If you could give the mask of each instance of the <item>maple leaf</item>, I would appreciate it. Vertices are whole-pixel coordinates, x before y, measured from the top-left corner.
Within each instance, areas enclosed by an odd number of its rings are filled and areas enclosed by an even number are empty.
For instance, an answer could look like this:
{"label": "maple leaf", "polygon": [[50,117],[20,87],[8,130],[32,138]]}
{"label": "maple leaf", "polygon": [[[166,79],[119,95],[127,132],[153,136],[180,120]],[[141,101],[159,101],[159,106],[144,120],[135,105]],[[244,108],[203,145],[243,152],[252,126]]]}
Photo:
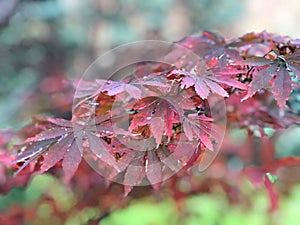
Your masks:
{"label": "maple leaf", "polygon": [[[151,73],[146,76],[141,78],[137,78],[132,76],[125,78],[121,81],[114,81],[110,80],[96,79],[95,82],[88,82],[81,79],[80,84],[77,88],[77,92],[76,98],[88,97],[90,98],[95,96],[101,93],[106,93],[110,96],[114,96],[123,93],[127,93],[133,98],[137,99],[141,98],[142,93],[141,89],[149,86],[160,87],[169,87],[167,80],[162,77],[157,76],[162,74],[160,73]],[[131,78],[130,80],[127,78]]]}
{"label": "maple leaf", "polygon": [[268,86],[274,77],[274,81],[271,85],[273,86],[271,90],[277,103],[279,107],[283,108],[292,91],[292,81],[290,73],[291,71],[300,80],[300,51],[298,51],[285,57],[280,55],[274,59],[270,59],[262,57],[258,57],[246,59],[243,63],[250,66],[254,66],[257,68],[259,68],[257,73],[253,74],[253,78],[250,84],[248,92],[246,96],[241,100],[243,101],[251,97],[259,90]]}
{"label": "maple leaf", "polygon": [[[78,114],[80,110],[85,112],[88,111],[92,112],[99,109],[100,114],[105,113],[110,109],[115,101],[124,102],[128,101],[127,96],[129,95],[130,98],[139,99],[144,96],[158,95],[157,92],[161,93],[168,90],[170,86],[170,81],[163,76],[161,76],[161,73],[151,73],[146,76],[142,77],[130,76],[125,78],[121,81],[115,81],[109,80],[97,79],[93,82],[89,82],[84,80],[77,81],[77,87],[75,95],[76,103],[74,108],[77,112],[76,113]],[[129,94],[124,96],[124,92],[125,93]],[[118,99],[115,97],[118,96]],[[101,107],[99,106],[101,103]]]}
{"label": "maple leaf", "polygon": [[218,140],[219,135],[217,129],[217,127],[212,123],[212,119],[204,115],[192,114],[188,114],[183,120],[183,127],[184,133],[189,140],[191,141],[198,138],[203,144],[206,148],[212,151],[214,150],[213,144]]}
{"label": "maple leaf", "polygon": [[138,111],[133,117],[130,123],[129,130],[131,132],[135,129],[140,126],[149,125],[153,136],[155,137],[157,145],[161,144],[162,135],[164,134],[168,137],[169,141],[173,134],[172,128],[174,123],[179,122],[178,118],[178,114],[175,107],[168,101],[162,98],[156,97],[146,97],[135,103],[133,109]]}
{"label": "maple leaf", "polygon": [[146,177],[152,186],[157,187],[156,183],[161,182],[162,167],[157,167],[157,165],[153,166],[154,167],[148,166],[153,164],[159,162],[159,158],[154,158],[153,155],[155,150],[155,147],[148,151],[132,150],[124,154],[117,162],[120,169],[118,173],[117,173],[111,174],[111,178],[115,176],[122,171],[124,174],[122,182],[124,183],[124,195],[127,196],[135,185],[139,185]]}
{"label": "maple leaf", "polygon": [[[172,147],[164,145],[160,145],[159,147],[154,147],[145,151],[132,151],[124,156],[120,159],[125,158],[127,167],[124,176],[124,185],[125,196],[127,196],[132,189],[134,185],[138,185],[142,183],[144,179],[147,179],[154,189],[158,189],[165,176],[170,176],[168,175],[180,170],[186,163],[183,158],[187,156],[187,162],[193,152],[193,149],[189,148],[193,145],[188,144],[184,145],[179,144],[179,148],[175,147],[175,152]],[[183,154],[184,147],[188,147],[189,154]],[[130,161],[128,161],[127,155],[129,155]]]}
{"label": "maple leaf", "polygon": [[230,75],[238,73],[244,73],[240,70],[230,69],[222,71],[220,70],[211,70],[203,63],[198,63],[199,66],[194,67],[193,71],[188,72],[183,70],[177,69],[173,70],[169,75],[175,74],[184,75],[180,82],[182,88],[188,88],[193,86],[197,94],[203,99],[207,99],[210,93],[215,93],[223,97],[228,97],[228,94],[219,83],[221,83],[229,86],[238,88],[242,89],[246,89],[246,86],[238,81],[230,77]]}
{"label": "maple leaf", "polygon": [[129,83],[119,82],[115,81],[107,80],[96,79],[96,83],[100,85],[99,90],[99,91],[103,92],[107,92],[108,95],[111,96],[117,95],[121,93],[126,92],[132,97],[138,99],[141,97],[141,91],[139,88],[134,85]]}
{"label": "maple leaf", "polygon": [[278,36],[277,36],[273,34],[265,32],[267,31],[263,31],[258,33],[252,32],[248,33],[242,36],[235,40],[231,41],[231,44],[230,42],[229,46],[238,47],[244,47],[245,45],[249,45],[250,48],[255,48],[257,44],[264,44],[269,45],[273,47],[275,46],[274,42],[282,42],[287,40],[286,37]]}
{"label": "maple leaf", "polygon": [[69,181],[75,172],[81,160],[82,154],[79,149],[75,140],[73,128],[73,122],[61,119],[53,119],[49,118],[45,122],[48,126],[47,130],[41,132],[35,136],[28,139],[26,143],[21,147],[24,148],[22,152],[17,155],[14,163],[24,162],[22,166],[18,170],[16,173],[20,172],[23,168],[36,159],[41,156],[43,156],[43,161],[40,169],[42,173],[48,170],[52,167],[56,165],[58,161],[62,160],[62,165],[65,176],[66,181]]}
{"label": "maple leaf", "polygon": [[78,146],[79,142],[81,149],[84,145],[83,141],[86,140],[87,151],[91,151],[93,154],[104,162],[118,170],[118,167],[115,162],[112,152],[107,151],[109,148],[106,143],[102,138],[107,138],[118,135],[128,135],[128,133],[122,129],[118,128],[113,128],[111,118],[107,115],[101,115],[103,116],[98,116],[93,120],[87,121],[83,124],[73,124],[73,122],[57,118],[55,119],[49,118],[44,121],[40,121],[46,129],[35,136],[27,139],[25,144],[17,147],[24,150],[16,156],[14,163],[24,162],[22,166],[18,169],[17,173],[20,171],[30,163],[41,156],[43,156],[43,160],[40,169],[41,172],[45,172],[57,164],[62,159],[62,166],[65,176],[66,181],[69,181],[77,169],[82,157],[82,151]]}
{"label": "maple leaf", "polygon": [[[129,140],[127,138],[120,141],[128,148],[131,150],[125,152],[117,162],[121,172],[124,171],[124,178],[122,181],[125,185],[124,189],[125,193],[125,197],[131,191],[134,185],[138,185],[144,182],[146,178],[153,188],[157,190],[160,186],[161,181],[166,178],[167,178],[172,174],[179,171],[184,166],[192,166],[192,163],[197,160],[201,152],[199,149],[200,144],[198,140],[190,141],[180,135],[176,139],[180,136],[180,141],[176,141],[172,140],[172,143],[157,146],[152,137],[145,140],[141,139],[135,143],[133,139]],[[120,146],[118,146],[116,150],[121,150]],[[112,177],[116,176],[118,174],[114,173]],[[205,121],[210,119],[206,118]]]}
{"label": "maple leaf", "polygon": [[108,151],[110,150],[110,148],[107,144],[101,137],[97,132],[84,132],[86,133],[86,137],[88,141],[89,145],[89,150],[92,152],[100,159],[105,163],[112,167],[117,171],[121,171],[120,170],[112,153],[112,152]]}
{"label": "maple leaf", "polygon": [[275,130],[280,129],[286,128],[292,124],[296,124],[299,123],[299,119],[295,120],[296,119],[288,117],[292,116],[287,113],[283,116],[278,115],[278,108],[275,103],[269,101],[270,97],[272,94],[267,92],[267,93],[258,94],[247,100],[247,104],[241,101],[241,97],[238,95],[232,95],[226,99],[226,105],[233,107],[231,112],[228,112],[228,117],[232,122],[237,124],[240,127],[244,127],[249,129],[254,127],[260,131],[263,136],[264,133],[263,131],[265,127],[271,127],[275,129]]}
{"label": "maple leaf", "polygon": [[240,59],[239,52],[234,49],[230,48],[230,45],[226,43],[225,39],[221,36],[215,33],[204,31],[203,33],[203,37],[208,40],[207,43],[209,43],[205,48],[204,59],[210,59],[214,58],[218,59],[218,64],[221,66],[226,66],[229,58],[233,60],[237,60]]}
{"label": "maple leaf", "polygon": [[203,31],[201,36],[187,37],[176,43],[190,49],[200,56],[202,56],[204,60],[208,61],[215,60],[215,65],[222,66],[226,66],[230,58],[235,61],[241,59],[239,53],[235,49],[231,48],[230,43],[226,43],[224,38],[218,34],[206,31]]}

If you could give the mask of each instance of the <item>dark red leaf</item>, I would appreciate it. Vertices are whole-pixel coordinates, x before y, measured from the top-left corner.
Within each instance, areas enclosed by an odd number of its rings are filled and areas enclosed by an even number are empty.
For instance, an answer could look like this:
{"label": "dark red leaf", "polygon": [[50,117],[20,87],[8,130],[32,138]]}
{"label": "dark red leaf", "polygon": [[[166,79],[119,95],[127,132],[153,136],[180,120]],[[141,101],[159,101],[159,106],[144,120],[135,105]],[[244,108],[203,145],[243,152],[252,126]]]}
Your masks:
{"label": "dark red leaf", "polygon": [[194,86],[196,92],[202,99],[206,99],[208,96],[210,92],[215,93],[224,97],[228,97],[228,93],[216,82],[216,78],[214,78],[211,72],[206,72],[205,70],[203,74],[200,74],[192,73],[180,70],[175,70],[171,73],[177,74],[184,75],[184,79],[183,77],[181,81],[181,86],[184,88],[188,88],[192,86]]}
{"label": "dark red leaf", "polygon": [[212,80],[206,79],[204,81],[211,91],[219,95],[224,97],[228,97],[229,96],[227,92],[216,82]]}
{"label": "dark red leaf", "polygon": [[160,145],[164,131],[165,131],[165,126],[163,118],[158,117],[154,117],[156,118],[151,119],[150,124],[150,129],[154,138],[155,138],[157,145]]}
{"label": "dark red leaf", "polygon": [[[67,158],[64,165],[74,156],[74,165],[73,169],[78,167],[79,161],[78,157],[79,155],[81,160],[81,154],[78,155],[78,149],[75,140],[73,132],[73,123],[70,121],[55,118],[55,119],[49,118],[44,121],[41,120],[37,123],[44,124],[50,123],[52,125],[46,130],[41,132],[35,136],[26,140],[30,141],[21,146],[16,146],[16,148],[25,148],[22,152],[17,155],[14,163],[24,162],[22,166],[18,169],[17,173],[26,167],[30,163],[42,155],[43,156],[43,160],[40,167],[40,171],[44,172],[48,170],[55,165],[66,156]],[[65,175],[66,180],[70,180],[75,171],[72,170],[72,166],[69,165],[64,168],[71,168],[71,169],[64,169]]]}
{"label": "dark red leaf", "polygon": [[265,69],[261,70],[255,74],[254,75],[251,83],[247,94],[242,100],[243,101],[251,97],[259,90],[266,87],[270,82],[274,75],[277,69],[277,65],[273,65]]}
{"label": "dark red leaf", "polygon": [[74,139],[71,145],[66,151],[64,156],[63,159],[62,165],[65,177],[65,179],[68,183],[71,178],[72,178],[78,167],[80,163],[82,158],[82,154],[79,149],[75,140]]}
{"label": "dark red leaf", "polygon": [[200,139],[200,140],[204,145],[204,146],[210,150],[214,150],[213,143],[218,140],[218,133],[214,124],[209,121],[206,120],[207,118],[203,116],[199,116],[197,115],[195,116],[191,114],[183,119],[183,126],[184,132],[187,138],[192,141],[198,138]]}
{"label": "dark red leaf", "polygon": [[[258,57],[247,59],[240,64],[262,67],[262,66],[267,68],[259,68],[259,72],[254,75],[247,94],[242,100],[242,101],[251,97],[260,89],[265,88],[271,83],[272,78],[275,77],[275,79],[272,85],[272,92],[277,103],[280,108],[283,108],[286,104],[286,102],[290,95],[292,91],[292,82],[290,72],[291,70],[298,78],[299,74],[299,68],[297,64],[299,59],[298,52],[292,54],[285,57],[281,55],[277,55],[276,59],[269,59],[262,57]],[[278,51],[274,51],[278,53]]]}
{"label": "dark red leaf", "polygon": [[[160,134],[164,134],[170,139],[173,133],[173,123],[178,122],[176,109],[174,107],[170,102],[161,98],[152,97],[148,97],[140,100],[132,107],[136,110],[140,111],[134,115],[129,127],[129,131],[131,132],[139,126],[143,126],[148,124],[150,125],[150,129],[157,142],[158,146],[160,144],[161,140]],[[157,123],[161,121],[164,123]]]}
{"label": "dark red leaf", "polygon": [[47,149],[49,145],[56,142],[59,139],[57,138],[53,138],[55,139],[42,140],[44,141],[29,142],[19,146],[15,146],[15,148],[26,148],[20,152],[16,157],[14,161],[14,163],[17,163],[26,161],[30,161],[30,162],[34,160],[39,156],[44,153]]}
{"label": "dark red leaf", "polygon": [[[107,83],[100,89],[103,92],[107,92],[108,95],[112,96],[117,95],[121,93],[126,92],[132,97],[138,99],[141,97],[141,90],[135,86],[134,85],[120,82],[107,81],[103,81]],[[99,80],[96,81],[99,82]]]}
{"label": "dark red leaf", "polygon": [[218,81],[218,83],[225,84],[229,86],[230,87],[234,87],[242,90],[246,90],[247,88],[248,87],[244,84],[236,80],[229,77],[224,76],[220,75],[215,75],[216,77],[216,81]]}
{"label": "dark red leaf", "polygon": [[110,147],[107,145],[105,141],[104,141],[100,138],[89,132],[86,133],[86,134],[89,144],[89,149],[99,158],[105,163],[111,166],[117,170],[120,170],[117,165],[116,161],[111,152],[109,152]]}
{"label": "dark red leaf", "polygon": [[68,137],[60,139],[54,144],[51,146],[50,146],[48,151],[43,155],[44,157],[43,164],[42,162],[41,168],[41,172],[44,172],[51,168],[59,162],[63,157],[67,151],[68,150],[69,150],[71,145],[74,140],[75,139],[71,136],[68,136]]}
{"label": "dark red leaf", "polygon": [[286,102],[288,99],[292,91],[292,83],[291,78],[288,71],[285,68],[281,67],[280,68],[275,79],[274,83],[272,87],[272,93],[274,94],[274,98],[275,98],[279,106],[279,107],[283,108],[286,104]]}

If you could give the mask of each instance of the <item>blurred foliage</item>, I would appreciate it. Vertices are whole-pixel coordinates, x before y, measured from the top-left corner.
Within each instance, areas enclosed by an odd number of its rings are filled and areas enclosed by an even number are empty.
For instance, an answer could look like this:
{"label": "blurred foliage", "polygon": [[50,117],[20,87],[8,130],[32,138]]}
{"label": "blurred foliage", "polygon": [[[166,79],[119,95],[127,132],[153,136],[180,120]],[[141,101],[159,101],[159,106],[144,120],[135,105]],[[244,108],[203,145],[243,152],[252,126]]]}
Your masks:
{"label": "blurred foliage", "polygon": [[[12,128],[17,129],[29,123],[31,116],[35,114],[48,114],[65,118],[69,118],[72,101],[72,92],[64,92],[60,90],[60,95],[43,91],[42,83],[48,82],[49,77],[59,77],[60,80],[71,79],[81,76],[90,63],[100,54],[113,47],[123,43],[146,39],[158,39],[175,41],[203,29],[216,30],[229,26],[242,12],[242,3],[237,0],[224,1],[220,0],[190,0],[186,1],[178,0],[157,0],[153,1],[121,0],[90,0],[86,1],[72,0],[47,0],[43,1],[23,0],[16,5],[15,11],[11,10],[3,12],[6,16],[7,24],[0,29],[0,43],[1,47],[0,76],[1,87],[0,92],[0,128]],[[1,12],[17,1],[1,1],[2,7]],[[52,86],[58,82],[53,82],[48,84]]]}
{"label": "blurred foliage", "polygon": [[297,225],[299,216],[296,209],[300,207],[300,185],[295,186],[291,192],[291,196],[286,196],[281,200],[282,210],[278,211],[273,214],[268,214],[268,201],[262,190],[253,191],[253,187],[245,180],[242,184],[244,192],[244,196],[252,200],[246,205],[233,205],[225,198],[225,194],[221,190],[216,190],[212,193],[208,195],[204,194],[189,196],[180,204],[180,210],[173,200],[167,199],[157,203],[150,198],[140,199],[132,203],[128,208],[116,211],[99,223],[99,225],[162,225],[167,224],[178,225],[176,224],[197,225],[201,224],[210,225],[220,224],[229,225],[243,224],[252,225],[264,225],[268,224],[277,225]]}
{"label": "blurred foliage", "polygon": [[[290,195],[283,195],[280,201],[281,209],[271,214],[268,211],[268,199],[263,188],[259,189],[255,189],[250,182],[244,179],[239,184],[242,188],[243,192],[240,198],[245,200],[237,204],[230,202],[226,196],[227,194],[220,187],[215,186],[213,191],[209,194],[199,194],[191,195],[179,201],[169,198],[145,197],[131,200],[130,205],[123,209],[117,209],[108,214],[96,207],[88,206],[80,209],[78,206],[77,196],[52,175],[46,174],[36,176],[26,188],[14,187],[7,196],[0,195],[0,218],[2,213],[9,209],[15,208],[15,211],[22,210],[27,212],[28,217],[23,219],[26,224],[61,224],[72,225],[89,224],[102,215],[102,219],[99,225],[166,225],[164,224],[177,225],[183,224],[190,225],[197,225],[201,224],[210,225],[220,224],[229,225],[241,224],[250,225],[264,225],[268,224],[277,225],[297,225],[299,216],[298,210],[300,206],[300,184],[295,185],[290,191]],[[66,217],[61,217],[61,213],[65,213]]]}

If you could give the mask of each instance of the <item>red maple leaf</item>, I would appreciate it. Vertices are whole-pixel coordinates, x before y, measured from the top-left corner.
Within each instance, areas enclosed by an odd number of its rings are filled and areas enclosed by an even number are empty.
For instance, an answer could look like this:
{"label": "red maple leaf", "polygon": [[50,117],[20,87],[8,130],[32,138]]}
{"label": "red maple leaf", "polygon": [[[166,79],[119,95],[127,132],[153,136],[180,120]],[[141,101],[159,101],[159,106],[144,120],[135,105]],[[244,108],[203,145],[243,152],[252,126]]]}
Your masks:
{"label": "red maple leaf", "polygon": [[99,91],[104,92],[108,92],[106,93],[110,96],[114,96],[124,92],[128,93],[131,97],[138,99],[141,97],[141,90],[133,84],[121,82],[106,80],[102,80],[98,79],[97,78],[96,83],[100,85],[100,87]]}
{"label": "red maple leaf", "polygon": [[153,136],[155,138],[157,145],[161,144],[162,136],[166,135],[169,141],[173,134],[173,124],[179,122],[178,113],[174,105],[165,99],[157,97],[146,97],[139,101],[138,100],[132,108],[138,112],[134,115],[129,127],[129,131],[133,131],[135,129],[140,126],[149,125]]}
{"label": "red maple leaf", "polygon": [[195,138],[200,140],[206,148],[213,151],[214,148],[213,145],[217,141],[219,137],[219,133],[216,126],[212,123],[212,119],[204,115],[192,114],[188,114],[183,120],[183,129],[186,136],[190,141],[194,140]]}
{"label": "red maple leaf", "polygon": [[232,49],[231,43],[227,43],[225,39],[221,36],[219,34],[206,31],[203,31],[201,36],[197,36],[187,37],[176,43],[190,49],[197,54],[207,61],[211,61],[211,60],[215,61],[215,65],[222,66],[227,66],[229,59],[235,60],[239,60],[240,58],[239,52],[233,48]]}
{"label": "red maple leaf", "polygon": [[300,80],[300,53],[299,51],[285,57],[280,55],[273,59],[262,57],[256,57],[247,59],[242,63],[257,68],[257,72],[253,74],[253,78],[250,84],[247,95],[242,99],[242,101],[247,99],[251,97],[259,90],[267,87],[271,82],[271,90],[277,103],[279,107],[283,108],[292,91],[292,83],[291,72]]}
{"label": "red maple leaf", "polygon": [[31,138],[27,139],[26,143],[22,146],[22,150],[16,157],[14,161],[16,163],[24,162],[22,166],[18,169],[17,173],[30,163],[41,156],[43,156],[43,161],[40,169],[42,173],[48,170],[62,160],[62,165],[65,176],[66,181],[69,181],[75,172],[81,160],[82,155],[79,149],[75,140],[72,122],[67,120],[59,119],[48,119],[43,123],[47,125],[47,129],[44,131]]}
{"label": "red maple leaf", "polygon": [[186,88],[193,87],[198,95],[203,99],[207,99],[210,93],[215,93],[221,96],[225,97],[229,96],[227,92],[220,84],[228,85],[228,86],[242,89],[246,89],[246,86],[235,79],[231,78],[232,75],[240,73],[243,73],[243,71],[228,67],[229,68],[221,70],[216,68],[211,70],[208,67],[205,63],[198,63],[198,65],[194,67],[191,71],[185,71],[180,69],[172,71],[169,75],[178,74],[183,76],[180,81],[182,88]]}

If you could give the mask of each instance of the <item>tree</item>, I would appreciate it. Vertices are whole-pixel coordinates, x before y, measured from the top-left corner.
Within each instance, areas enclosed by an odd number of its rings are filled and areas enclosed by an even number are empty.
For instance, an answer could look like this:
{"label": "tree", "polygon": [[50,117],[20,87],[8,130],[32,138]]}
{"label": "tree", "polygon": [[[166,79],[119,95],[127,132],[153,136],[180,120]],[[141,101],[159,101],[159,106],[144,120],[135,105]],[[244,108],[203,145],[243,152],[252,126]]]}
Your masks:
{"label": "tree", "polygon": [[[227,131],[241,131],[245,137],[243,149],[236,150],[237,146],[225,135],[222,153],[218,160],[226,165],[235,154],[243,164],[239,172],[246,175],[256,184],[264,186],[268,192],[270,201],[270,210],[276,210],[278,202],[278,193],[273,185],[276,179],[275,175],[280,167],[300,164],[300,159],[296,157],[276,158],[274,154],[274,138],[281,131],[299,122],[299,117],[293,110],[293,103],[290,97],[292,92],[296,93],[299,86],[300,72],[300,43],[298,39],[294,40],[265,32],[248,34],[229,41],[217,34],[205,31],[201,35],[187,37],[176,43],[197,55],[197,61],[185,51],[172,48],[166,56],[173,64],[168,64],[153,62],[139,63],[132,74],[119,81],[97,79],[93,81],[81,81],[76,93],[77,102],[73,110],[73,117],[70,121],[58,118],[34,118],[34,123],[16,135],[23,141],[18,145],[10,148],[6,145],[15,134],[2,133],[8,137],[1,139],[2,166],[7,172],[12,167],[17,176],[13,178],[8,174],[1,174],[6,180],[1,191],[8,191],[12,186],[25,184],[33,174],[47,171],[60,177],[60,167],[64,174],[65,182],[72,187],[84,188],[97,187],[109,196],[116,196],[119,192],[112,188],[116,184],[104,180],[88,167],[82,157],[95,166],[102,176],[122,184],[117,187],[124,187],[124,194],[138,195],[142,189],[134,186],[149,182],[157,193],[167,187],[171,189],[175,199],[179,199],[193,192],[202,192],[205,185],[204,181],[195,181],[193,168],[200,163],[205,155],[221,145],[222,135],[212,114],[216,109],[209,102],[210,96],[218,96],[224,99],[227,109]],[[191,186],[187,192],[178,189],[175,183],[187,178]],[[82,205],[96,204],[92,199],[93,195],[100,195],[92,190],[91,198],[82,199]],[[218,179],[228,193],[232,188],[227,180]],[[258,161],[254,154],[258,148],[260,157]],[[213,183],[211,177],[207,176],[205,181]],[[161,182],[170,177],[166,182]],[[61,212],[60,217],[65,217]]]}

